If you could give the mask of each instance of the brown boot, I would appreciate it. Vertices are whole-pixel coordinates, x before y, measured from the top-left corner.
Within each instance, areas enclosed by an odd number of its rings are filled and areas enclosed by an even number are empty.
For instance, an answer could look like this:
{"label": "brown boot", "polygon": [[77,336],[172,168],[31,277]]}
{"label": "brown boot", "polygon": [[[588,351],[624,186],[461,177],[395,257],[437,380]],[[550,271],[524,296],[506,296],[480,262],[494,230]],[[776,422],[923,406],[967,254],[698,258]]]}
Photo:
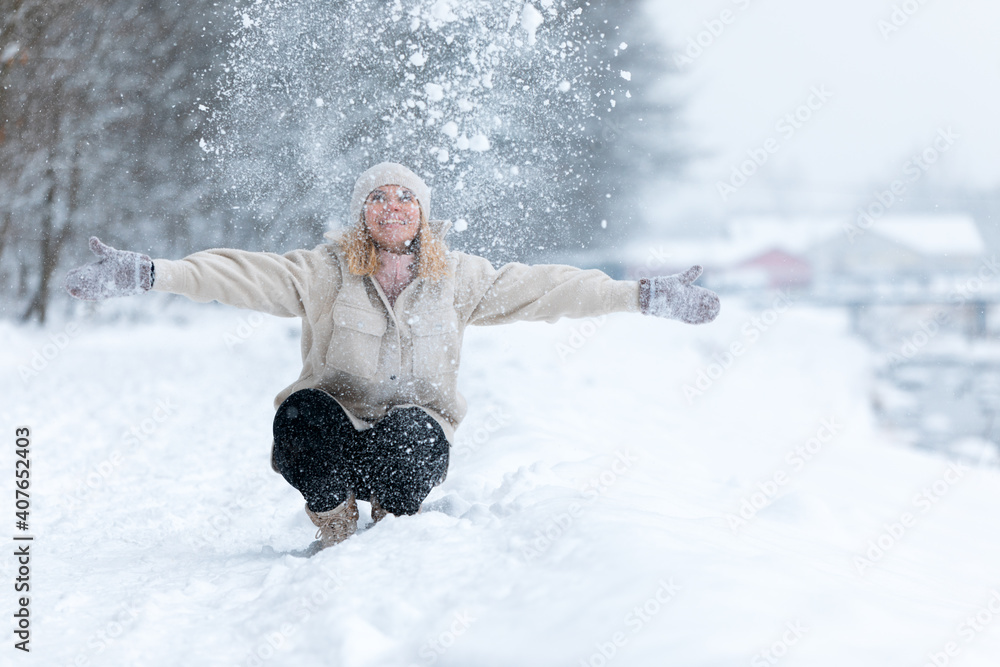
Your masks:
{"label": "brown boot", "polygon": [[316,537],[321,541],[323,549],[335,545],[345,540],[356,532],[359,514],[353,490],[344,502],[332,509],[318,513],[311,510],[306,505],[306,513],[318,529]]}
{"label": "brown boot", "polygon": [[371,515],[373,523],[377,523],[387,515],[387,511],[381,506],[377,498],[373,495],[370,499],[371,507]]}

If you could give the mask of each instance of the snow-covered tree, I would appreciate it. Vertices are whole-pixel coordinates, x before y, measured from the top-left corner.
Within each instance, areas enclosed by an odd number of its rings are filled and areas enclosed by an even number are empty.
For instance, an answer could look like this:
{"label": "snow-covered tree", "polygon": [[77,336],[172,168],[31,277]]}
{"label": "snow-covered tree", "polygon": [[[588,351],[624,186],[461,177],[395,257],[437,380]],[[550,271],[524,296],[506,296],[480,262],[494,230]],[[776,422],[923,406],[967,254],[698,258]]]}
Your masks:
{"label": "snow-covered tree", "polygon": [[2,0],[0,16],[0,220],[3,284],[2,306],[6,314],[44,321],[58,270],[87,259],[85,238],[95,232],[111,243],[149,252],[164,252],[174,244],[174,238],[202,228],[198,223],[205,218],[203,197],[212,190],[203,177],[196,131],[201,113],[198,100],[210,96],[215,76],[206,76],[219,43],[209,36],[226,32],[212,23],[213,1],[197,0],[183,4],[154,0]]}

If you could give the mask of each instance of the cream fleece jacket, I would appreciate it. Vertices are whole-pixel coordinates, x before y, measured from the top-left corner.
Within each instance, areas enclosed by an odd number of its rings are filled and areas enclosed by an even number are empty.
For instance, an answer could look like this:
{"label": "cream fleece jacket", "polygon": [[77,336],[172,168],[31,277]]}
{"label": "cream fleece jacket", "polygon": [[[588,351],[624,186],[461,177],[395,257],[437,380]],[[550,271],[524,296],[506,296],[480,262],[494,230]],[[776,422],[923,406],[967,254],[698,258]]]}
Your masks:
{"label": "cream fleece jacket", "polygon": [[562,317],[579,318],[618,312],[640,312],[638,282],[613,280],[602,272],[559,265],[508,264],[496,269],[484,258],[455,251],[448,252],[449,276],[437,281],[416,277],[391,305],[377,281],[349,273],[338,239],[329,234],[330,242],[309,250],[295,250],[283,255],[227,249],[204,250],[180,260],[156,259],[154,290],[180,294],[200,302],[214,301],[280,316],[302,318],[301,350],[303,366],[299,379],[276,396],[275,408],[297,389],[318,388],[330,393],[352,417],[357,428],[367,428],[396,406],[417,405],[429,412],[441,425],[450,440],[466,412],[466,402],[456,389],[463,332],[467,325],[494,325],[517,321],[556,321]]}

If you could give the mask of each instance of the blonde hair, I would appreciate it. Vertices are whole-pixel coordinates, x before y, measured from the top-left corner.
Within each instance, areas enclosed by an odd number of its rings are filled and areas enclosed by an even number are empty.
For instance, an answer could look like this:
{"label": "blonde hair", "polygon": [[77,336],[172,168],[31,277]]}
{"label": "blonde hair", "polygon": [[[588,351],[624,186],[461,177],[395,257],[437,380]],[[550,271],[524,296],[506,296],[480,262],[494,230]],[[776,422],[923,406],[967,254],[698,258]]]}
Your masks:
{"label": "blonde hair", "polygon": [[[346,256],[349,270],[353,274],[363,276],[373,276],[379,267],[377,248],[366,225],[363,210],[355,224],[347,230],[340,241]],[[447,276],[448,268],[446,259],[447,247],[443,241],[435,236],[421,208],[419,230],[414,240],[417,269],[417,277],[437,281]]]}

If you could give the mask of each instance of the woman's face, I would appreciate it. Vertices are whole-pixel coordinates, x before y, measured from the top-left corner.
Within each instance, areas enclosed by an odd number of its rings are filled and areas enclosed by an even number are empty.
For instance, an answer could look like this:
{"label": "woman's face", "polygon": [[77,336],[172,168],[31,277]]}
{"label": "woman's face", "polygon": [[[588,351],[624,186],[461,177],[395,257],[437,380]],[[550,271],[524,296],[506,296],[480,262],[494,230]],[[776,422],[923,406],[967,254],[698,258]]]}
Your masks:
{"label": "woman's face", "polygon": [[420,222],[420,207],[415,195],[410,189],[396,185],[385,185],[374,190],[369,194],[364,206],[364,217],[366,226],[377,247],[396,253],[408,253],[413,240],[418,233]]}

